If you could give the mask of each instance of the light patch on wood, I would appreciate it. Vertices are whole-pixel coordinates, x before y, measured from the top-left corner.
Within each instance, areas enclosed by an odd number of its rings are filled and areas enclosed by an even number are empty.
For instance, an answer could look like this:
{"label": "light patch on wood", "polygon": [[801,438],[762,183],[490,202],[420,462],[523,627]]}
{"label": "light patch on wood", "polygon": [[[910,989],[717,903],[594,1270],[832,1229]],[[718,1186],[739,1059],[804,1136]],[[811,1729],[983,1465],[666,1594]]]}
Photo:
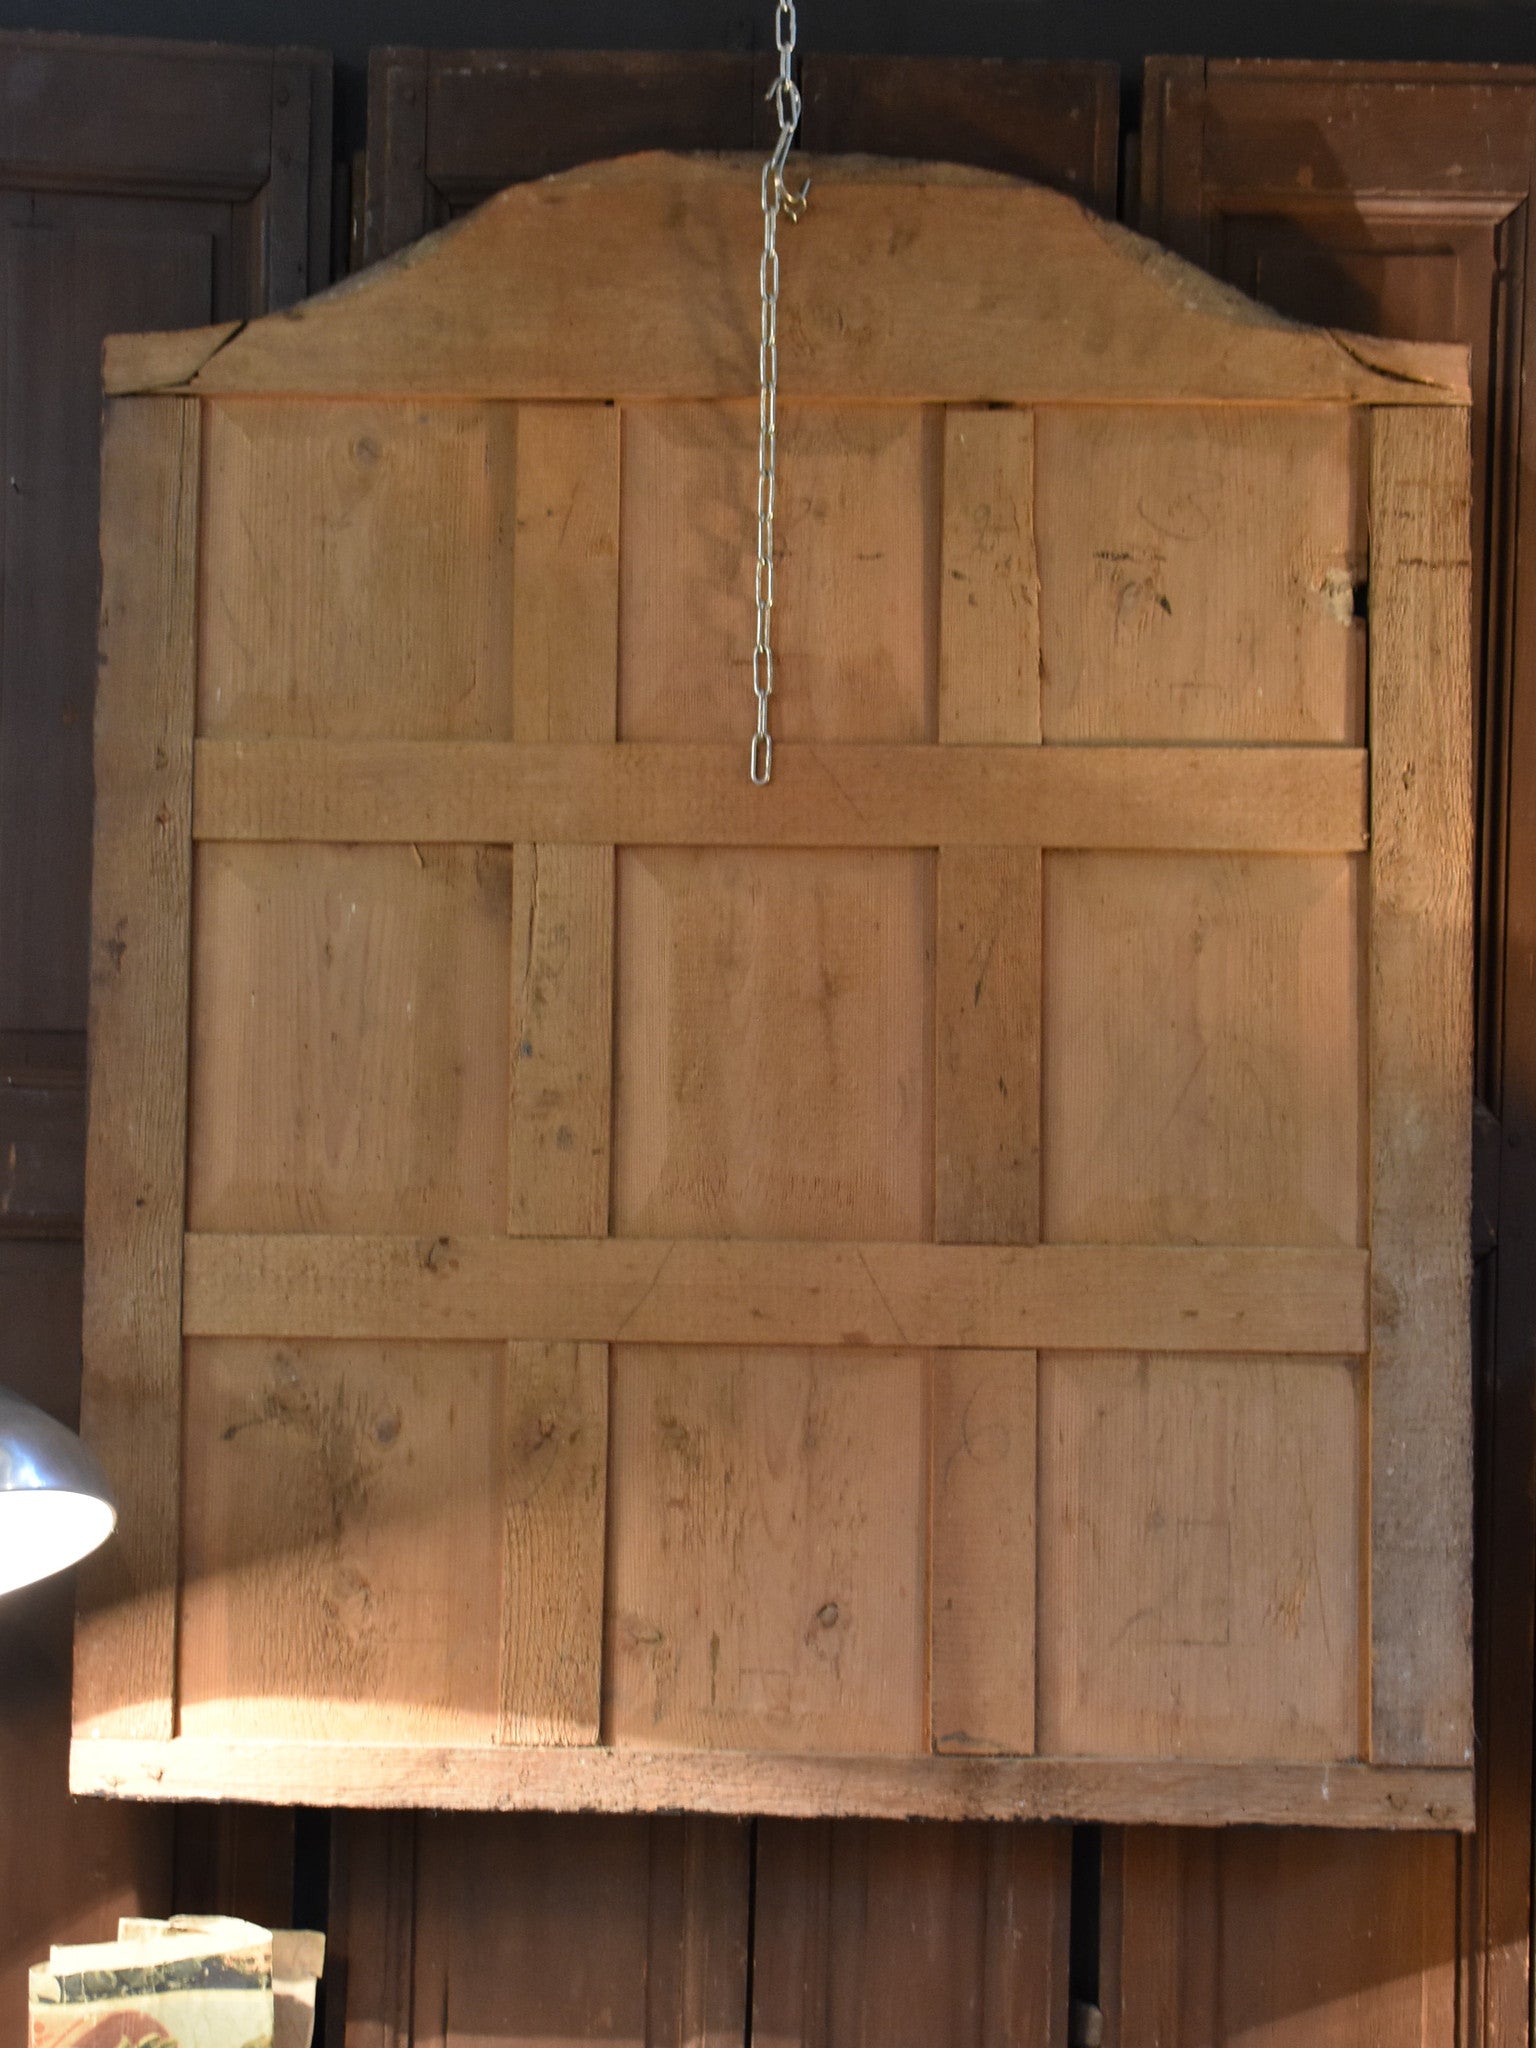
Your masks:
{"label": "light patch on wood", "polygon": [[499,1716],[497,1605],[502,1581],[503,1467],[501,1346],[306,1344],[202,1341],[187,1346],[187,1443],[181,1604],[180,1729],[189,1736],[336,1741],[493,1739]]}
{"label": "light patch on wood", "polygon": [[593,1743],[599,1739],[603,1617],[605,1492],[607,1473],[608,1354],[605,1345],[522,1343],[508,1346],[502,1433],[505,1542],[502,1583],[499,1741],[510,1743]]}

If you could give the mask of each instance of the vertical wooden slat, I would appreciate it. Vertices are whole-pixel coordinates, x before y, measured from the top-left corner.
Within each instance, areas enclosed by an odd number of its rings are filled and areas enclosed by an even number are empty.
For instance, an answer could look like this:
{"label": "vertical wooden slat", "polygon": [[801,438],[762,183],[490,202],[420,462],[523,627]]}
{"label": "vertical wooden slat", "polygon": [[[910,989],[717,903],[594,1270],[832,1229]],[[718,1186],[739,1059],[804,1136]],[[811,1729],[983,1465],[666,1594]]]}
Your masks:
{"label": "vertical wooden slat", "polygon": [[513,1236],[601,1236],[607,1233],[609,1204],[614,857],[612,848],[523,844],[514,849],[512,883],[512,1090],[509,1108],[508,1231]]}
{"label": "vertical wooden slat", "polygon": [[599,1344],[516,1343],[510,1346],[510,1380],[503,1436],[506,1516],[501,1699],[498,1740],[519,1743],[594,1743],[599,1739],[607,1440],[607,1347]]}
{"label": "vertical wooden slat", "polygon": [[[513,1235],[604,1235],[608,1228],[611,1080],[614,853],[611,848],[518,846],[514,861],[513,1075],[509,1146],[509,1229]],[[616,737],[619,420],[616,408],[594,406],[529,407],[519,411],[512,609],[513,737],[519,741],[607,741]]]}
{"label": "vertical wooden slat", "polygon": [[1371,1559],[1371,1758],[1382,1763],[1461,1764],[1471,1758],[1470,1132],[1473,869],[1468,416],[1390,409],[1373,416],[1371,465],[1370,732],[1372,759],[1372,903],[1370,927]]}
{"label": "vertical wooden slat", "polygon": [[1206,59],[1199,57],[1149,57],[1145,62],[1138,226],[1192,260],[1200,261],[1204,253],[1204,223],[1202,209]]}
{"label": "vertical wooden slat", "polygon": [[147,398],[113,402],[107,411],[103,468],[102,666],[96,723],[96,823],[91,972],[92,1074],[86,1192],[86,1233],[92,1248],[85,1284],[82,1426],[112,1482],[120,1516],[118,1536],[84,1577],[75,1669],[75,1733],[168,1740],[174,1732],[181,1391],[181,1264],[184,1217],[193,729],[200,420],[197,402]]}
{"label": "vertical wooden slat", "polygon": [[411,2048],[411,1993],[414,1970],[417,1903],[418,1822],[414,1813],[353,1813],[339,1819],[333,1841],[326,1980],[328,2048]]}
{"label": "vertical wooden slat", "polygon": [[1025,410],[951,408],[945,416],[944,454],[939,735],[945,743],[1038,743],[1040,738],[1039,587],[1034,528],[1034,416]]}
{"label": "vertical wooden slat", "polygon": [[695,1815],[659,1817],[651,1821],[645,1999],[646,2041],[661,2044],[676,2041],[690,2048],[738,2048],[748,2030],[747,1998],[752,1838],[749,1825],[740,1821]]}
{"label": "vertical wooden slat", "polygon": [[[311,65],[301,54],[279,50],[273,62],[271,163],[262,212],[262,242],[264,297],[268,307],[279,308],[294,304],[311,289],[312,225],[308,200],[317,80]],[[327,282],[322,272],[314,276],[313,289]]]}
{"label": "vertical wooden slat", "polygon": [[[1030,1243],[1039,1236],[1039,1072],[1040,854],[1038,849],[945,849],[939,859],[936,963],[935,1234],[940,1242]],[[1040,729],[1038,582],[1033,527],[1033,417],[1025,412],[953,410],[945,421],[938,732],[945,743],[1039,743]]]}
{"label": "vertical wooden slat", "polygon": [[1066,2042],[1071,1830],[1054,1826],[839,1821],[758,1822],[753,1958],[752,2039],[783,2048],[900,2048],[1019,2048]]}
{"label": "vertical wooden slat", "polygon": [[949,1351],[935,1355],[930,1423],[932,1472],[931,1716],[933,1748],[942,1753],[1029,1753],[1035,1745],[1036,1371],[1032,1352]]}
{"label": "vertical wooden slat", "polygon": [[[511,1344],[504,1429],[506,1486],[499,1741],[593,1744],[600,1736],[608,1420],[608,1355],[603,1344]],[[511,1097],[509,1114],[508,1229],[513,1236],[605,1236],[610,1212],[614,877],[612,847],[523,845],[514,848]],[[518,412],[512,579],[512,724],[519,741],[601,741],[615,738],[617,705],[619,414],[603,406],[529,407]]]}
{"label": "vertical wooden slat", "polygon": [[[930,1715],[932,1746],[940,1752],[1029,1752],[1034,1745],[1035,1356],[1029,1352],[941,1353],[933,1361],[931,1420]],[[941,850],[938,861],[935,962],[935,1235],[940,1242],[1025,1244],[1039,1239],[1040,963],[1041,854],[1038,848]],[[944,419],[938,726],[943,742],[1037,744],[1040,738],[1039,595],[1033,520],[1034,418],[1029,413],[954,409]]]}
{"label": "vertical wooden slat", "polygon": [[370,60],[362,258],[366,265],[402,249],[431,227],[427,174],[428,57],[424,49],[397,48],[372,52]]}

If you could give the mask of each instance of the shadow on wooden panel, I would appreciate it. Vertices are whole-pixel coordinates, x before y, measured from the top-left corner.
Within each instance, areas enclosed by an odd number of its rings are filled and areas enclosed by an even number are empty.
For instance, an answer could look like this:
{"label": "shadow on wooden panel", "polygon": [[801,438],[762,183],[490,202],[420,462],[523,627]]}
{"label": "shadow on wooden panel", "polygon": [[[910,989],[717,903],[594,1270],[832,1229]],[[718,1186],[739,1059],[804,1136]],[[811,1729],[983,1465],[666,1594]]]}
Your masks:
{"label": "shadow on wooden panel", "polygon": [[762,1821],[758,1825],[751,2039],[757,2048],[998,2048],[1026,2048],[1066,2041],[1070,1831],[1065,1828],[845,1821],[796,1823]]}
{"label": "shadow on wooden panel", "polygon": [[1294,1831],[1238,1829],[1226,1832],[1144,1830],[1111,1837],[1106,1850],[1104,1994],[1109,2048],[1353,2048],[1379,2043],[1395,2048],[1446,2048],[1456,2038],[1458,1843],[1451,1837],[1322,1836]]}
{"label": "shadow on wooden panel", "polygon": [[337,2008],[345,2006],[345,2048],[526,2048],[689,2043],[691,2048],[738,2048],[746,2033],[749,1831],[745,1823],[705,1820],[523,1816],[457,1818],[349,1817],[338,1838],[332,1924],[337,1954],[332,1986]]}

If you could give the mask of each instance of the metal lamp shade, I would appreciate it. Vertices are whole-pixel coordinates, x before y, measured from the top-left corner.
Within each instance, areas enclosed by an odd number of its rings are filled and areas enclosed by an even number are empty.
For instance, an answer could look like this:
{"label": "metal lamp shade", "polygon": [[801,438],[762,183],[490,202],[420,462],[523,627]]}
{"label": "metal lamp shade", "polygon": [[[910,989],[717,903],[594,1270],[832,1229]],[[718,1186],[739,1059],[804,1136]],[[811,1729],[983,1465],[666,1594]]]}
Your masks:
{"label": "metal lamp shade", "polygon": [[0,1388],[0,1595],[66,1568],[99,1546],[114,1529],[117,1514],[99,1464],[77,1435],[22,1398]]}

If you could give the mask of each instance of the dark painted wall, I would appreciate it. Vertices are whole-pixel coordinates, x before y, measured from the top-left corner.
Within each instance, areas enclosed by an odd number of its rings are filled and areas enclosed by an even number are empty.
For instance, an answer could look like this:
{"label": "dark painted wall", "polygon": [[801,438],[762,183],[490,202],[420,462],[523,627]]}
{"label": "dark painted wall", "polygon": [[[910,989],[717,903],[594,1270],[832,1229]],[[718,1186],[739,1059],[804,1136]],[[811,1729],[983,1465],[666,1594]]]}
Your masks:
{"label": "dark painted wall", "polygon": [[[931,0],[801,0],[801,42],[830,50],[886,53],[1109,57],[1123,63],[1130,83],[1146,53],[1536,61],[1536,1],[1402,0],[1396,6],[1359,0],[1283,0],[1283,4],[1234,4],[1234,0]],[[29,0],[0,0],[0,28],[314,45],[333,50],[342,71],[344,105],[355,109],[368,49],[391,42],[467,47],[746,48],[771,36],[772,0]]]}
{"label": "dark painted wall", "polygon": [[[803,0],[801,37],[828,49],[898,53],[1117,57],[1130,65],[1150,51],[1253,55],[1536,59],[1536,4],[1402,0],[1398,5],[1364,4],[1364,0],[1285,0],[1285,4],[1233,4],[1233,0],[931,0]],[[742,47],[764,39],[771,26],[771,0],[31,0],[3,0],[0,26],[255,42],[303,42],[328,46],[347,65],[361,67],[371,46],[393,42],[470,46]]]}

